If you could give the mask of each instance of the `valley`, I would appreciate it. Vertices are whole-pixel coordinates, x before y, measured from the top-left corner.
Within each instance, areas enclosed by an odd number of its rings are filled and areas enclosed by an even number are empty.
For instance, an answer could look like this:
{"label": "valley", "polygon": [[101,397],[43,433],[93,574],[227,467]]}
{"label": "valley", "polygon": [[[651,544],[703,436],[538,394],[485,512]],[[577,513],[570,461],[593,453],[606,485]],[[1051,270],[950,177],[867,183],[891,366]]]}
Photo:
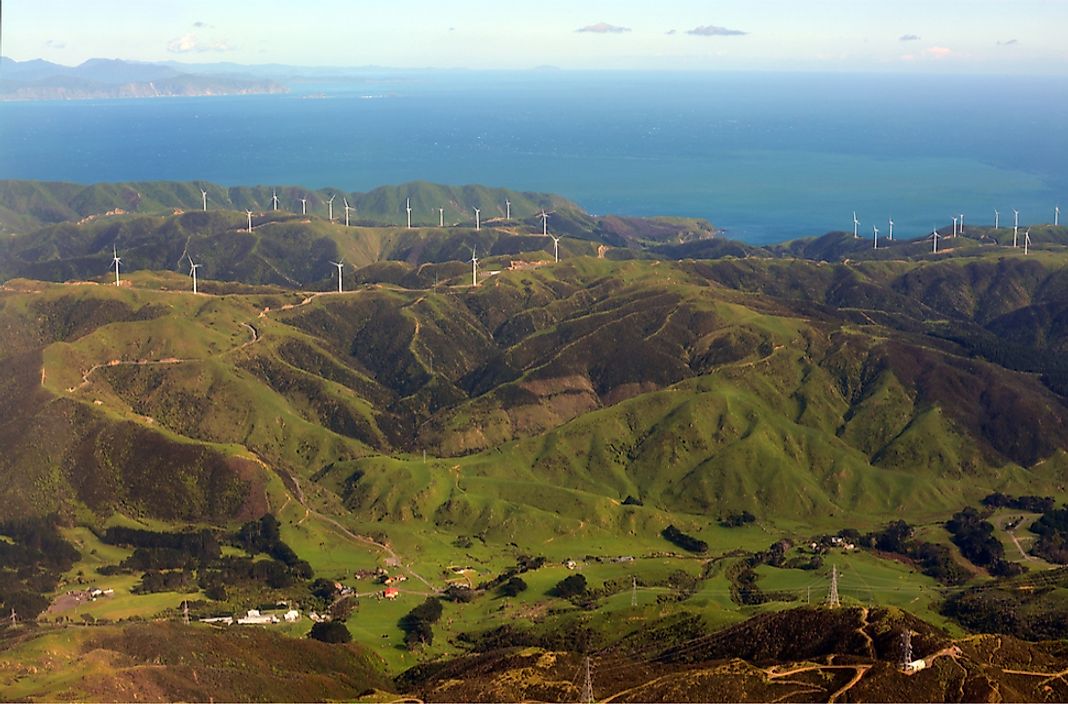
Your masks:
{"label": "valley", "polygon": [[[936,256],[922,239],[874,251],[845,232],[766,249],[722,240],[708,222],[595,218],[557,196],[416,184],[342,196],[362,214],[356,224],[271,210],[269,188],[206,190],[221,209],[198,212],[199,184],[75,186],[8,181],[0,190],[0,444],[0,554],[0,611],[23,615],[0,633],[0,690],[20,699],[247,698],[285,691],[287,697],[448,700],[575,699],[589,658],[598,701],[694,700],[713,690],[735,700],[847,701],[857,699],[1063,699],[1068,578],[1063,568],[1068,466],[1068,228],[1033,226],[1034,249],[1025,255],[987,227],[953,239]],[[483,208],[483,222],[407,228],[394,219],[408,198],[426,213],[434,202]],[[984,553],[946,525],[967,506],[991,526]],[[352,643],[330,645],[308,638],[313,610],[344,623]],[[301,617],[275,625],[219,627],[197,621],[260,611]],[[928,669],[901,673],[899,641],[909,631]],[[560,262],[540,230],[543,209],[560,241]],[[191,293],[186,256],[203,263],[198,294]],[[114,246],[124,260],[119,287],[108,267]],[[480,283],[471,286],[471,248],[480,252]],[[507,199],[516,218],[485,216]],[[287,675],[305,654],[318,669]],[[137,212],[112,213],[135,192]],[[821,609],[834,584],[842,607]],[[342,293],[330,262],[345,261]],[[112,594],[71,600],[96,588]],[[250,233],[244,208],[257,208]]]}

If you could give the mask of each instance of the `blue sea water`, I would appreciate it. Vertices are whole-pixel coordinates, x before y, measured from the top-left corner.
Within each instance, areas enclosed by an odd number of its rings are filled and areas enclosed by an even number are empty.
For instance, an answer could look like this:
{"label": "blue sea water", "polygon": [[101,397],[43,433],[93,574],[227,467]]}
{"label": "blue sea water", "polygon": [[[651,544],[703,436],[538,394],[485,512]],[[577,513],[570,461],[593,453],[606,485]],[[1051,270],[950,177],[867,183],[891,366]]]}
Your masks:
{"label": "blue sea water", "polygon": [[1051,222],[1056,203],[1068,210],[1068,77],[1024,77],[530,71],[521,73],[440,71],[381,75],[294,86],[288,95],[0,104],[0,177],[85,182],[165,179],[213,181],[229,185],[271,184],[367,190],[379,185],[419,180],[458,184],[473,183],[561,193],[595,213],[704,216],[736,238],[761,244],[851,228],[854,209],[866,236],[893,216],[898,237],[921,236],[962,212],[970,224],[991,224],[995,207],[1005,216],[1017,207],[1024,223]]}

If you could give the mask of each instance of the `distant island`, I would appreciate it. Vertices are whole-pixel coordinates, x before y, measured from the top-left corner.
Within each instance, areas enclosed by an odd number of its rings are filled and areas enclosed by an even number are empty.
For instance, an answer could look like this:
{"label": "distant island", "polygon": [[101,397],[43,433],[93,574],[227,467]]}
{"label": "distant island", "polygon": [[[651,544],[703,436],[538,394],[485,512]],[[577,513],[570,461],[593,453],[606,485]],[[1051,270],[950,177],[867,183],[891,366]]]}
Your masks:
{"label": "distant island", "polygon": [[108,99],[164,97],[183,97],[287,93],[288,87],[269,79],[239,74],[201,74],[161,64],[130,62],[119,60],[92,59],[72,68],[42,60],[19,62],[0,56],[0,100],[11,101]]}

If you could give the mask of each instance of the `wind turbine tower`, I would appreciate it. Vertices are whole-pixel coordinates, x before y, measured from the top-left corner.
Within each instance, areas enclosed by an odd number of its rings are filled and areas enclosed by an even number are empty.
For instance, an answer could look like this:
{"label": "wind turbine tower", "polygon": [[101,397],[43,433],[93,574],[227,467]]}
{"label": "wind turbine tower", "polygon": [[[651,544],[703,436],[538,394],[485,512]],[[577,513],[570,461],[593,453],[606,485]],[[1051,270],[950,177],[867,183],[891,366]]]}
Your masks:
{"label": "wind turbine tower", "polygon": [[1013,208],[1014,216],[1013,239],[1013,246],[1015,249],[1018,245],[1018,239],[1019,217],[1019,211]]}
{"label": "wind turbine tower", "polygon": [[506,199],[506,218],[507,220],[511,220],[511,204],[510,200]]}
{"label": "wind turbine tower", "polygon": [[410,198],[407,198],[406,201],[407,229],[412,229],[412,209],[410,203]]}
{"label": "wind turbine tower", "polygon": [[553,240],[554,250],[554,258],[555,262],[559,262],[559,241],[563,238],[552,235],[544,235],[549,237]]}
{"label": "wind turbine tower", "polygon": [[473,208],[475,216],[476,231],[480,230],[480,209],[476,207]]}
{"label": "wind turbine tower", "polygon": [[344,204],[345,218],[345,223],[346,227],[350,226],[350,211],[354,211],[356,208],[351,207],[346,198],[343,199]]}
{"label": "wind turbine tower", "polygon": [[252,210],[246,210],[248,222],[247,232],[251,233],[253,228],[252,223]]}
{"label": "wind turbine tower", "polygon": [[873,249],[877,250],[878,248],[878,238],[879,230],[877,226],[873,226],[874,236],[874,245]]}
{"label": "wind turbine tower", "polygon": [[443,214],[444,210],[443,208],[439,208],[439,227],[444,228],[444,218]]}
{"label": "wind turbine tower", "polygon": [[953,232],[951,236],[956,237],[958,233],[958,219],[955,215],[952,219],[953,221]]}
{"label": "wind turbine tower", "polygon": [[1025,231],[1024,244],[1024,255],[1028,255],[1029,251],[1029,247],[1031,244],[1031,240],[1029,234],[1029,228]]}
{"label": "wind turbine tower", "polygon": [[299,200],[302,204],[302,215],[307,215],[306,210],[307,198],[300,198]]}
{"label": "wind turbine tower", "polygon": [[1000,214],[998,210],[996,208],[994,211],[995,216],[994,229],[998,229],[999,227]]}
{"label": "wind turbine tower", "polygon": [[189,259],[190,267],[190,276],[192,277],[193,293],[196,294],[198,293],[198,288],[197,269],[202,265],[198,264],[195,264],[190,255]]}
{"label": "wind turbine tower", "polygon": [[1055,208],[1054,212],[1055,216],[1054,221],[1054,226],[1059,226],[1059,221],[1060,209],[1058,204]]}
{"label": "wind turbine tower", "polygon": [[343,266],[344,268],[343,260],[337,262],[329,262],[338,269],[338,293],[343,293]]}
{"label": "wind turbine tower", "polygon": [[539,216],[543,222],[543,229],[542,236],[548,236],[547,228],[547,224],[549,213],[543,210]]}
{"label": "wind turbine tower", "polygon": [[479,259],[477,257],[475,248],[473,248],[471,261],[472,265],[472,286],[477,288],[477,271],[478,263]]}
{"label": "wind turbine tower", "polygon": [[120,285],[120,270],[121,258],[117,256],[117,251],[115,245],[113,245],[113,263],[115,270],[115,285],[118,286]]}
{"label": "wind turbine tower", "polygon": [[333,220],[333,215],[332,204],[336,198],[336,194],[333,194],[328,200],[328,217],[330,222],[334,221]]}
{"label": "wind turbine tower", "polygon": [[854,229],[853,234],[855,239],[859,238],[858,229],[860,224],[855,211],[853,213],[853,221]]}
{"label": "wind turbine tower", "polygon": [[933,230],[932,235],[932,239],[933,247],[932,252],[937,254],[938,250],[938,240],[940,236],[937,230]]}
{"label": "wind turbine tower", "polygon": [[275,188],[272,195],[272,208],[274,211],[278,211],[278,206],[279,200],[277,196],[277,192]]}
{"label": "wind turbine tower", "polygon": [[207,212],[207,191],[201,188],[202,198],[202,208],[203,212]]}
{"label": "wind turbine tower", "polygon": [[963,236],[964,230],[964,226],[965,222],[964,219],[964,215],[962,212],[959,216],[960,224],[959,234]]}
{"label": "wind turbine tower", "polygon": [[891,241],[893,240],[894,225],[894,221],[891,216],[888,221],[889,227],[888,239]]}

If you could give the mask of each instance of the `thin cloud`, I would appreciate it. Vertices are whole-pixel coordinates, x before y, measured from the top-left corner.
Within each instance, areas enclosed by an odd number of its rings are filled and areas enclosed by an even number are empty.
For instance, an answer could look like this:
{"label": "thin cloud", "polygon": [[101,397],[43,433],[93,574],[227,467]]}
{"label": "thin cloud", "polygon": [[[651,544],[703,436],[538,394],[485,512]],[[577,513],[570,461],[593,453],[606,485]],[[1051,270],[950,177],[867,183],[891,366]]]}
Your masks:
{"label": "thin cloud", "polygon": [[45,46],[49,48],[56,49],[62,49],[66,48],[66,43],[62,41],[50,39],[45,42]]}
{"label": "thin cloud", "polygon": [[708,37],[717,36],[743,36],[748,34],[748,32],[714,25],[707,25],[703,26],[699,26],[686,32],[690,35]]}
{"label": "thin cloud", "polygon": [[918,35],[914,34],[905,34],[899,37],[899,41],[903,42],[916,41],[920,40],[922,38]]}
{"label": "thin cloud", "polygon": [[671,29],[664,34],[669,35],[673,35],[677,34],[677,30],[675,29]]}
{"label": "thin cloud", "polygon": [[617,34],[629,32],[632,30],[628,27],[617,26],[602,22],[594,24],[577,29],[576,32],[581,33],[610,34]]}
{"label": "thin cloud", "polygon": [[209,26],[205,23],[206,22],[201,21],[197,21],[193,23],[193,27],[196,28],[205,28]]}
{"label": "thin cloud", "polygon": [[206,40],[200,39],[195,33],[188,33],[172,40],[167,45],[168,52],[177,53],[229,52],[235,48],[225,41]]}
{"label": "thin cloud", "polygon": [[1018,40],[1014,38],[1006,41],[998,41],[997,44],[999,46],[1010,46],[1018,44]]}
{"label": "thin cloud", "polygon": [[949,56],[953,53],[950,48],[936,46],[926,49],[926,54],[937,59],[945,58]]}

